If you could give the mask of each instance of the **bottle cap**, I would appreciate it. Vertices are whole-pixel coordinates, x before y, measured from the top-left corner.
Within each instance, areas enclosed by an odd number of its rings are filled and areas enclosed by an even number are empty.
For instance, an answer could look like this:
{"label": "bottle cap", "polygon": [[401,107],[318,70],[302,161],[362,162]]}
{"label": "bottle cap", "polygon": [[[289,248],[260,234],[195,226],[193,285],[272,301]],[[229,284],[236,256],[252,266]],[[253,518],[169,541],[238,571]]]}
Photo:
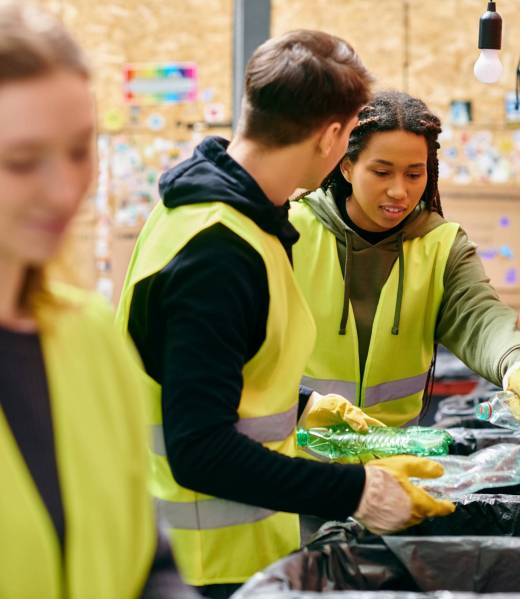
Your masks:
{"label": "bottle cap", "polygon": [[299,428],[296,433],[296,439],[297,445],[301,447],[305,447],[308,445],[309,439],[309,435],[307,430],[300,428]]}
{"label": "bottle cap", "polygon": [[490,402],[483,402],[477,407],[476,414],[479,419],[484,420],[488,420],[491,418],[492,412],[493,411],[492,406]]}

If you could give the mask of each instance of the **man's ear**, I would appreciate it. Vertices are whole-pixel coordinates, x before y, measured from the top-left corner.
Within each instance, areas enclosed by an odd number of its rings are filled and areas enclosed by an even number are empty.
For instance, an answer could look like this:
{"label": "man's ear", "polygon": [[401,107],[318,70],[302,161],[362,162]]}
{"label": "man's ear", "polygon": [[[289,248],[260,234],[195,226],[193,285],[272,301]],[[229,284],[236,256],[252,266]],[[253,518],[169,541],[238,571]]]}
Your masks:
{"label": "man's ear", "polygon": [[345,180],[350,183],[351,181],[351,176],[352,164],[348,158],[344,158],[341,162],[340,165],[340,169]]}
{"label": "man's ear", "polygon": [[322,157],[327,157],[330,153],[334,146],[336,142],[338,137],[342,131],[342,127],[341,123],[337,122],[332,122],[325,127],[321,132],[318,137],[317,141],[317,145],[318,151]]}

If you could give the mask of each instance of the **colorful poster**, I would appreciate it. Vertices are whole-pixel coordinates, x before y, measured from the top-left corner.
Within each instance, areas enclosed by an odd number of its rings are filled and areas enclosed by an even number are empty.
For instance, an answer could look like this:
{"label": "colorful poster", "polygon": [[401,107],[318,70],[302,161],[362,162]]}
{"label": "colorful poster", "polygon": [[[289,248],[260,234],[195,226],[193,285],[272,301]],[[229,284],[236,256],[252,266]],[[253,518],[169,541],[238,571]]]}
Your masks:
{"label": "colorful poster", "polygon": [[136,105],[150,105],[168,103],[193,102],[197,100],[197,68],[195,63],[136,63],[124,65],[124,94],[126,102]]}

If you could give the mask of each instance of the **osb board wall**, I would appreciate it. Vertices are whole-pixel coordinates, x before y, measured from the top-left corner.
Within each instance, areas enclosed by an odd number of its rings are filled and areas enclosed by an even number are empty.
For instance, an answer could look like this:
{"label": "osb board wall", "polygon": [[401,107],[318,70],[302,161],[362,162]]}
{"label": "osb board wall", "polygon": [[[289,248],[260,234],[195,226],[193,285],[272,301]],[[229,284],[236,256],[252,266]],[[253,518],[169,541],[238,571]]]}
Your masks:
{"label": "osb board wall", "polygon": [[[409,51],[408,92],[423,98],[443,118],[447,117],[451,99],[472,99],[476,126],[499,126],[503,124],[504,93],[514,90],[516,65],[520,54],[519,38],[520,32],[520,0],[497,0],[497,9],[503,19],[503,34],[501,58],[505,72],[497,85],[484,85],[474,78],[473,65],[478,55],[477,43],[479,17],[486,9],[486,0],[408,0],[409,25],[408,29]],[[404,28],[405,0],[272,0],[272,34],[276,35],[299,27],[322,29],[345,38],[351,42],[367,66],[376,77],[380,88],[392,87],[403,88],[403,65],[405,57],[405,39]]]}
{"label": "osb board wall", "polygon": [[[224,104],[227,120],[231,114],[232,64],[232,0],[126,0],[36,0],[42,5],[48,8],[61,17],[88,53],[93,67],[98,108],[101,124],[105,113],[115,109],[125,109],[122,93],[123,76],[122,67],[127,62],[162,62],[193,61],[198,65],[199,79],[199,91],[212,90],[211,102]],[[190,122],[202,119],[202,107],[199,102],[194,105],[172,105],[152,109],[167,116],[167,122],[173,122],[177,119]]]}
{"label": "osb board wall", "polygon": [[[476,126],[501,125],[503,121],[503,93],[514,90],[514,73],[520,50],[517,41],[520,30],[520,0],[497,0],[497,8],[503,18],[503,46],[501,57],[504,67],[504,74],[499,84],[488,86],[475,81],[472,70],[477,55],[478,21],[487,4],[484,0],[272,0],[272,35],[300,27],[322,29],[349,39],[378,80],[378,87],[404,87],[403,69],[405,42],[404,23],[405,5],[408,5],[409,25],[408,31],[409,49],[408,91],[424,98],[442,117],[447,118],[450,99],[472,99]],[[231,113],[233,0],[79,0],[36,0],[61,16],[87,50],[94,66],[100,117],[111,109],[123,106],[121,91],[122,77],[121,67],[126,62],[169,61],[195,61],[199,66],[200,90],[213,89],[212,102],[224,104],[227,119]],[[201,105],[172,106],[164,110],[169,118],[190,121],[201,117]]]}

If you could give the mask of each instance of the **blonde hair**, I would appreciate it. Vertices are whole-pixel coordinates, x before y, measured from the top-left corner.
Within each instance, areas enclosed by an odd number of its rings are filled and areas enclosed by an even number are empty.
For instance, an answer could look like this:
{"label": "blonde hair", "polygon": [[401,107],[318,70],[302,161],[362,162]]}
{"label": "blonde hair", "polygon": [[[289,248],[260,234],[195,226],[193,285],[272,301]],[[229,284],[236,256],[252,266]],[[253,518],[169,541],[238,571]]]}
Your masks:
{"label": "blonde hair", "polygon": [[[82,50],[60,21],[49,13],[33,5],[20,0],[0,1],[0,88],[4,84],[45,76],[60,70],[71,71],[88,80],[90,71],[86,57]],[[45,267],[28,267],[18,302],[21,308],[30,308],[36,299],[41,300],[49,295],[45,283]]]}

